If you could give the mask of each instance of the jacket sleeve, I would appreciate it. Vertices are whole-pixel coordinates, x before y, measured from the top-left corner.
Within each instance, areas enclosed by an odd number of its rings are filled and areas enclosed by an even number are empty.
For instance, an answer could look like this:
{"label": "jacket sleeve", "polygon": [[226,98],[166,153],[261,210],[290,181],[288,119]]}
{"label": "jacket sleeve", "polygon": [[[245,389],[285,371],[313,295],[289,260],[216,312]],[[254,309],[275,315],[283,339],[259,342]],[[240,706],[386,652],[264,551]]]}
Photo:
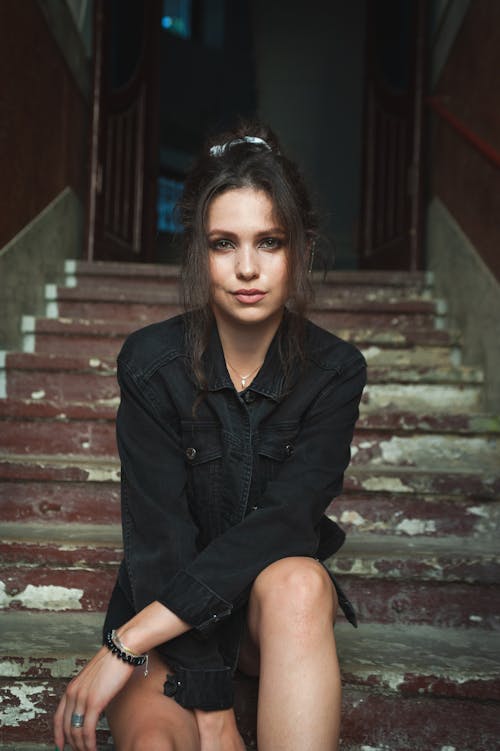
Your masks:
{"label": "jacket sleeve", "polygon": [[[198,530],[190,514],[185,490],[186,474],[183,457],[173,419],[173,410],[169,415],[161,406],[147,380],[135,378],[124,363],[118,360],[118,375],[121,391],[121,400],[117,418],[117,440],[122,470],[122,518],[125,559],[120,572],[125,578],[121,588],[130,593],[135,611],[139,611],[154,600],[164,601],[158,595],[179,570],[185,570],[197,557],[196,541]],[[231,668],[225,665],[215,639],[208,635],[202,639],[192,630],[160,646],[170,666],[175,669],[175,680],[165,689],[183,706],[212,710],[229,708],[233,702]],[[217,612],[229,613],[231,609],[220,597]],[[202,604],[207,599],[202,589]]]}
{"label": "jacket sleeve", "polygon": [[317,528],[328,504],[342,489],[343,475],[350,459],[350,447],[362,392],[366,379],[366,368],[362,357],[358,352],[341,373],[334,371],[326,387],[319,393],[304,419],[294,447],[293,456],[283,464],[275,479],[268,483],[256,511],[215,539],[201,552],[182,567],[165,583],[158,599],[199,631],[206,633],[229,613],[235,602],[241,603],[242,593],[248,592],[252,582],[267,565],[285,556],[314,556],[318,545]]}

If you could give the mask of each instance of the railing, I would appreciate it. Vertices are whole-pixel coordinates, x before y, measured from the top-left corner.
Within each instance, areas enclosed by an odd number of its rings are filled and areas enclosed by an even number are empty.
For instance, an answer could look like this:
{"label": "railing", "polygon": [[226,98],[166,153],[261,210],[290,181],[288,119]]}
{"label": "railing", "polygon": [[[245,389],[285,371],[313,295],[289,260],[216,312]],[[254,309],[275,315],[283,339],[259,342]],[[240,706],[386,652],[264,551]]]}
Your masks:
{"label": "railing", "polygon": [[429,106],[458,133],[491,163],[495,167],[500,168],[500,153],[490,144],[483,140],[459,119],[449,111],[437,97],[430,97],[428,101]]}

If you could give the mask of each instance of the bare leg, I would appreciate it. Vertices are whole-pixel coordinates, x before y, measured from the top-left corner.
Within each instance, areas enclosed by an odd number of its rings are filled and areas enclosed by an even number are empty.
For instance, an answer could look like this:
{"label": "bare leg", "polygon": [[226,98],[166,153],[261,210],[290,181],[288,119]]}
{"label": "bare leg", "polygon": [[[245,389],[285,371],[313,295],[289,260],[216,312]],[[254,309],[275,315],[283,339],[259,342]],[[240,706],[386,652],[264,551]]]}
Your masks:
{"label": "bare leg", "polygon": [[149,659],[149,674],[145,678],[142,668],[137,668],[134,674],[123,690],[117,695],[107,708],[106,713],[117,751],[200,751],[200,740],[196,720],[193,712],[185,709],[163,694],[163,687],[168,668],[156,653],[152,652]]}
{"label": "bare leg", "polygon": [[309,558],[296,557],[283,559],[272,564],[263,571],[255,581],[249,601],[247,641],[242,646],[240,668],[249,674],[255,673],[260,665],[260,679],[258,709],[258,751],[337,751],[339,737],[341,701],[341,682],[333,629],[333,623],[337,605],[336,593],[328,574],[318,562]]}

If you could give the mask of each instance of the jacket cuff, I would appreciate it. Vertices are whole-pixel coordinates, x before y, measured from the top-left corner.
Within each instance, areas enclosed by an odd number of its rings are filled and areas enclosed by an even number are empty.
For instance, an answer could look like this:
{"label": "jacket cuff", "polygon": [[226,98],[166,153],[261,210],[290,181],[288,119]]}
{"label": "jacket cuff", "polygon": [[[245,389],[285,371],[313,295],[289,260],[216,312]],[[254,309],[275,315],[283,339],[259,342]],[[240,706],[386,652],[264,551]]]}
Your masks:
{"label": "jacket cuff", "polygon": [[233,707],[234,694],[231,669],[229,667],[218,669],[189,669],[177,667],[174,674],[169,674],[164,684],[164,694],[175,699],[175,701],[185,708],[196,709],[201,709],[205,711],[213,711],[227,709]]}
{"label": "jacket cuff", "polygon": [[232,605],[219,596],[207,586],[193,577],[185,571],[181,570],[177,572],[163,591],[159,601],[183,620],[190,624],[194,630],[204,635],[209,634],[221,621],[232,613]]}

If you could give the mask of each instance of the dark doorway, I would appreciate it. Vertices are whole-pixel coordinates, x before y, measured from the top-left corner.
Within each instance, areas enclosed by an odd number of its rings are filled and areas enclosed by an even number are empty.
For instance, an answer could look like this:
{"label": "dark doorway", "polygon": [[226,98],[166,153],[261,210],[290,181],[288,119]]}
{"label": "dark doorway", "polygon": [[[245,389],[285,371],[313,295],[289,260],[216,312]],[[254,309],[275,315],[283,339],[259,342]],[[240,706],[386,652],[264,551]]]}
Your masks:
{"label": "dark doorway", "polygon": [[367,3],[367,23],[363,158],[363,187],[360,234],[360,266],[364,268],[413,270],[422,268],[422,128],[426,49],[426,0],[386,0]]}

